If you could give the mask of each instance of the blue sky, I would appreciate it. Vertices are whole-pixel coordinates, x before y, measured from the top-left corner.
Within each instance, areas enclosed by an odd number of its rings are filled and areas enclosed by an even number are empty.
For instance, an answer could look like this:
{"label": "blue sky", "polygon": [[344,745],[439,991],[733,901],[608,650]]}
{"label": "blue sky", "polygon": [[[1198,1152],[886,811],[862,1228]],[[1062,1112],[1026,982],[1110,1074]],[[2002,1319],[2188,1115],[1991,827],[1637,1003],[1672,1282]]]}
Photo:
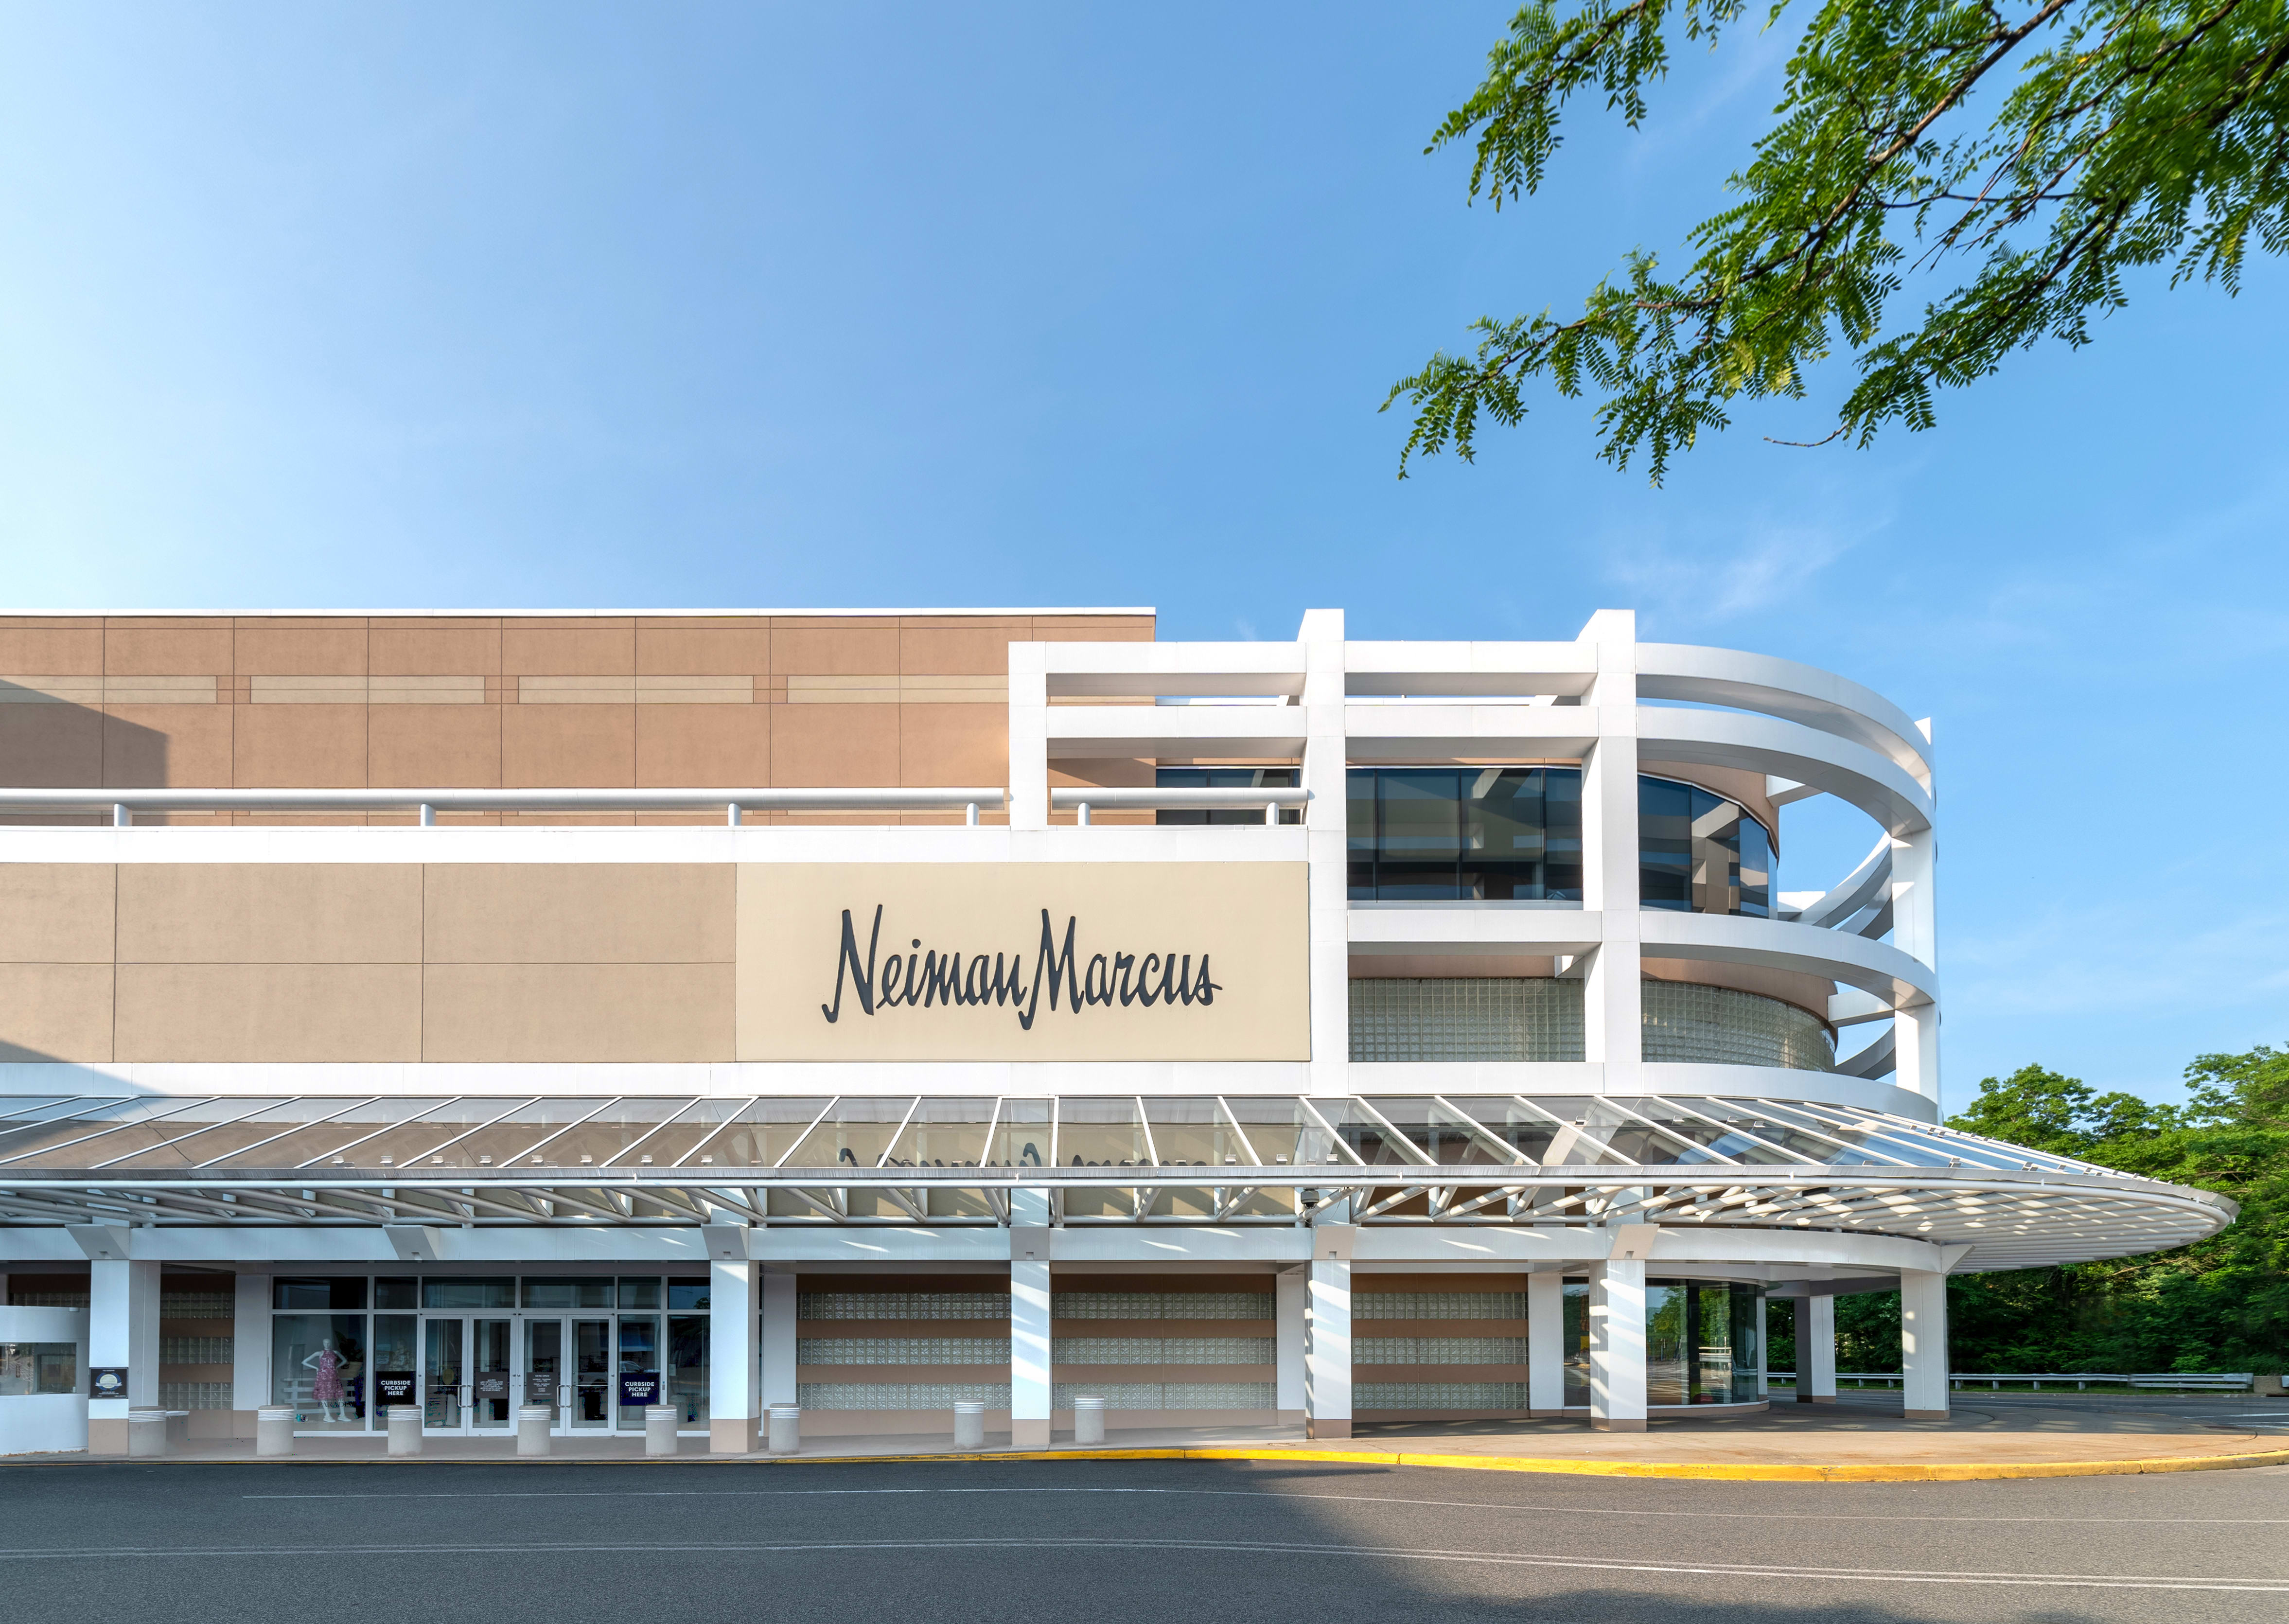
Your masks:
{"label": "blue sky", "polygon": [[[1823,403],[1748,410],[1656,490],[1595,460],[1586,406],[1548,400],[1468,468],[1444,459],[1393,479],[1403,423],[1375,410],[1388,385],[1480,315],[1569,305],[1634,244],[1665,252],[1715,206],[1773,97],[1783,41],[1744,33],[1708,58],[1689,48],[1639,135],[1582,105],[1546,195],[1517,211],[1464,207],[1463,156],[1420,152],[1508,20],[1504,5],[166,6],[2,4],[0,16],[0,553],[16,607],[1155,605],[1165,636],[1288,636],[1304,607],[1342,605],[1356,636],[1568,636],[1597,606],[1636,607],[1645,636],[1769,650],[1846,673],[1934,717],[1942,765],[1942,951],[1950,1106],[1983,1075],[2033,1060],[2163,1099],[2193,1052],[2289,1040],[2289,949],[2282,925],[2289,508],[2289,276],[2261,264],[2237,300],[2146,277],[2086,351],[2046,346],[1871,452],[1783,451],[1759,437],[1817,438]],[[1783,884],[1824,885],[1865,850],[1865,829],[1814,806],[1784,825]]]}

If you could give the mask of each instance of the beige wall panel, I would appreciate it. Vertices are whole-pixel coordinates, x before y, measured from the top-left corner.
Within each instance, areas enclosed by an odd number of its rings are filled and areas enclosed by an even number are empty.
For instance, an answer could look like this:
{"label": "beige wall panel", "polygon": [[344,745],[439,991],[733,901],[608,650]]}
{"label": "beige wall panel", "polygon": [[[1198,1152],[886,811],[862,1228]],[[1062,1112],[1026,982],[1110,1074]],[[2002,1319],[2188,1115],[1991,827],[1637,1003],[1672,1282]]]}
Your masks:
{"label": "beige wall panel", "polygon": [[102,783],[104,717],[99,709],[71,704],[0,702],[0,776],[13,787],[84,787]]}
{"label": "beige wall panel", "polygon": [[877,627],[807,628],[781,622],[775,628],[772,641],[773,671],[783,674],[828,675],[896,674],[899,669],[899,634],[894,623],[886,622]]}
{"label": "beige wall panel", "polygon": [[770,673],[771,634],[767,621],[748,620],[714,624],[639,622],[635,638],[636,671],[642,675],[747,675],[763,678]]}
{"label": "beige wall panel", "polygon": [[661,788],[711,786],[762,787],[770,785],[773,708],[766,705],[658,704],[639,706],[635,713],[637,784]]}
{"label": "beige wall panel", "polygon": [[233,671],[233,626],[227,620],[175,619],[115,620],[105,622],[104,643],[105,671],[113,675],[230,675]]}
{"label": "beige wall panel", "polygon": [[374,621],[369,636],[369,664],[372,675],[453,676],[491,676],[500,671],[500,632],[496,621]]}
{"label": "beige wall panel", "polygon": [[432,964],[426,972],[423,1059],[431,1061],[490,1062],[708,1062],[731,1059],[733,1026],[733,970],[729,964]]}
{"label": "beige wall panel", "polygon": [[54,675],[94,675],[102,672],[103,638],[100,622],[91,620],[73,620],[17,618],[0,620],[0,673],[35,673]]}
{"label": "beige wall panel", "polygon": [[115,868],[109,864],[0,863],[0,963],[109,964],[113,959]]}
{"label": "beige wall panel", "polygon": [[902,706],[900,726],[900,783],[914,786],[1005,786],[1008,781],[1008,710],[1006,705],[928,704]]}
{"label": "beige wall panel", "polygon": [[772,783],[788,787],[897,787],[899,782],[899,706],[866,704],[810,704],[773,707]]}
{"label": "beige wall panel", "polygon": [[231,742],[235,706],[185,705],[107,705],[104,734],[103,784],[111,787],[230,787],[234,781]]}
{"label": "beige wall panel", "polygon": [[223,1062],[405,1062],[420,1059],[421,972],[418,964],[123,964],[117,972],[116,1060],[126,1061]]}
{"label": "beige wall panel", "polygon": [[234,667],[236,676],[260,674],[364,676],[368,668],[368,631],[363,620],[241,620],[235,631]]}
{"label": "beige wall panel", "polygon": [[118,956],[122,964],[418,964],[421,956],[421,869],[411,864],[171,863],[121,865],[118,892]]}
{"label": "beige wall panel", "polygon": [[239,708],[233,726],[234,783],[242,788],[362,788],[365,786],[368,709],[363,704],[253,704]]}
{"label": "beige wall panel", "polygon": [[632,675],[634,669],[634,627],[632,620],[589,620],[556,622],[511,621],[501,631],[501,671],[506,675]]}
{"label": "beige wall panel", "polygon": [[369,780],[375,788],[498,788],[501,782],[501,706],[387,704],[371,708],[367,714]]}
{"label": "beige wall panel", "polygon": [[[1305,865],[1299,863],[751,864],[739,866],[738,938],[739,1059],[759,1060],[1308,1060],[1309,1040]],[[1074,921],[1075,977],[1108,974],[1115,954],[1189,956],[1195,976],[1205,956],[1216,986],[1210,1002],[1169,1004],[1141,1001],[1050,1005],[1041,946],[1045,909],[1061,949],[1068,921]],[[1010,1004],[886,1005],[889,954],[919,939],[926,950],[961,955],[965,979],[977,950],[1022,957],[1031,1029]],[[868,1014],[857,993],[880,906],[881,941],[872,965],[875,1006]],[[856,934],[857,973],[843,962],[841,924],[847,908]],[[843,982],[838,1019],[828,1022],[822,1008],[835,1003],[838,972]]]}
{"label": "beige wall panel", "polygon": [[899,634],[900,671],[911,674],[982,674],[1007,677],[1009,644],[1013,641],[1031,641],[1030,629],[1024,622],[987,622],[981,625],[959,628],[904,628]]}
{"label": "beige wall panel", "polygon": [[502,787],[508,788],[541,787],[624,788],[633,784],[634,753],[634,704],[578,704],[507,705],[500,708]]}
{"label": "beige wall panel", "polygon": [[424,920],[427,960],[432,964],[666,964],[731,961],[734,948],[735,874],[728,864],[436,864],[426,866]]}
{"label": "beige wall panel", "polygon": [[112,1060],[113,967],[107,964],[0,964],[0,1062],[64,1061],[101,1062]]}

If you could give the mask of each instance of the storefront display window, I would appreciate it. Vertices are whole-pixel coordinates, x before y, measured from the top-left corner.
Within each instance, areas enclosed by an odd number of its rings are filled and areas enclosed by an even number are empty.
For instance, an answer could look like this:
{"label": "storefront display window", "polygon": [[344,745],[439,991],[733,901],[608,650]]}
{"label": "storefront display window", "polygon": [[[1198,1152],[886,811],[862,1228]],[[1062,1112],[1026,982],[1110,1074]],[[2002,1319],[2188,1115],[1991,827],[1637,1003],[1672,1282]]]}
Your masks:
{"label": "storefront display window", "polygon": [[[366,1418],[366,1319],[363,1314],[279,1313],[273,1317],[272,1403],[294,1407],[299,1429],[362,1430]],[[356,1282],[362,1301],[363,1281]]]}

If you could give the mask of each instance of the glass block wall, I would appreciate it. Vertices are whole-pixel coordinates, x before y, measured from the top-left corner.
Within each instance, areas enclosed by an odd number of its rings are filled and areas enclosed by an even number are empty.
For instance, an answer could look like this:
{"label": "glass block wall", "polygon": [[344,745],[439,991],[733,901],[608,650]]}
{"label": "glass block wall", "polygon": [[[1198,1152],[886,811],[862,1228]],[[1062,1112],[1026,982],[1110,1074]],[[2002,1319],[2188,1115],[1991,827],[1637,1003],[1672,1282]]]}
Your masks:
{"label": "glass block wall", "polygon": [[[1575,1061],[1584,1058],[1583,982],[1549,978],[1355,978],[1349,982],[1350,1060],[1361,1062]],[[1737,1064],[1824,1071],[1835,1068],[1834,1036],[1821,1017],[1793,1004],[1735,989],[1649,979],[1643,982],[1644,1058],[1652,1061]]]}
{"label": "glass block wall", "polygon": [[1360,978],[1350,981],[1350,1058],[1355,1061],[1575,1061],[1584,1058],[1583,982],[1546,978]]}
{"label": "glass block wall", "polygon": [[[1523,1289],[1456,1290],[1453,1280],[1402,1280],[1395,1281],[1422,1289],[1360,1291],[1353,1298],[1353,1403],[1355,1417],[1368,1420],[1418,1418],[1433,1412],[1461,1415],[1519,1413],[1528,1409],[1526,1301]],[[1514,1275],[1498,1283],[1505,1287],[1518,1281]]]}
{"label": "glass block wall", "polygon": [[1798,1006],[1731,988],[1647,979],[1643,985],[1644,1058],[1649,1061],[1740,1064],[1816,1071],[1831,1071],[1835,1066],[1834,1038],[1824,1020]]}

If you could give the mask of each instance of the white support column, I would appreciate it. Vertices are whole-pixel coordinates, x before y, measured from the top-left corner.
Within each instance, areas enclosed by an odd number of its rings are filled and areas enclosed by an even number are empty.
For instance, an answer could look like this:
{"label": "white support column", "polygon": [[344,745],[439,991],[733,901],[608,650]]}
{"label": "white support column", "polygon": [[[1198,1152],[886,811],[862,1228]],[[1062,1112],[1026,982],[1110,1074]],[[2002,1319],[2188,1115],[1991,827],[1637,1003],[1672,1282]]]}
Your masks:
{"label": "white support column", "polygon": [[1594,713],[1595,742],[1583,765],[1583,908],[1601,915],[1601,945],[1588,957],[1584,992],[1584,1059],[1604,1064],[1607,1092],[1635,1092],[1642,1058],[1641,928],[1639,920],[1639,770],[1634,613],[1627,611],[1599,611],[1584,627],[1579,639],[1597,646],[1598,674],[1582,703]]}
{"label": "white support column", "polygon": [[797,1403],[798,1321],[798,1277],[792,1273],[765,1272],[760,1276],[760,1394],[763,1413],[773,1404],[791,1404]]}
{"label": "white support column", "polygon": [[710,1453],[748,1454],[756,1447],[758,1417],[758,1266],[752,1261],[716,1260],[710,1263],[709,1384],[710,1388]]}
{"label": "white support column", "polygon": [[1527,1276],[1528,1412],[1536,1416],[1559,1414],[1564,1407],[1564,1276],[1557,1272],[1535,1272]]}
{"label": "white support column", "polygon": [[91,1300],[89,1320],[89,1364],[91,1370],[124,1367],[129,1372],[125,1398],[90,1400],[90,1453],[125,1455],[130,1409],[156,1407],[158,1400],[158,1326],[160,1267],[156,1261],[98,1260],[91,1262]]}
{"label": "white support column", "polygon": [[1591,1381],[1591,1421],[1594,1429],[1611,1431],[1644,1431],[1647,1418],[1646,1264],[1640,1260],[1613,1259],[1590,1266]]}
{"label": "white support column", "polygon": [[1275,1404],[1280,1425],[1299,1426],[1305,1420],[1307,1380],[1305,1362],[1310,1284],[1308,1270],[1301,1267],[1284,1269],[1275,1276]]}
{"label": "white support column", "polygon": [[[1892,841],[1892,892],[1894,946],[1936,970],[1935,870],[1937,834],[1932,828]],[[1895,1084],[1918,1092],[1937,1105],[1940,1100],[1940,1011],[1937,1004],[1926,1003],[1902,1010],[1894,1016]]]}
{"label": "white support column", "polygon": [[1048,826],[1049,811],[1047,754],[1046,644],[1012,642],[1009,646],[1009,823],[1011,828],[1040,828]]}
{"label": "white support column", "polygon": [[1756,1394],[1759,1400],[1769,1402],[1769,1361],[1770,1336],[1767,1299],[1760,1293],[1755,1320],[1757,1341],[1757,1380]]}
{"label": "white support column", "polygon": [[235,1277],[233,1327],[233,1437],[256,1436],[257,1409],[273,1402],[270,1375],[272,1282],[268,1275],[241,1273]]}
{"label": "white support column", "polygon": [[1341,1257],[1315,1256],[1310,1271],[1305,1357],[1305,1428],[1307,1439],[1347,1439],[1352,1433],[1352,1264],[1346,1245]]}
{"label": "white support column", "polygon": [[1348,753],[1345,700],[1345,624],[1342,610],[1312,610],[1304,614],[1297,636],[1304,655],[1304,707],[1305,743],[1298,781],[1313,795],[1304,813],[1309,869],[1309,937],[1312,1040],[1310,1088],[1317,1095],[1348,1093]]}
{"label": "white support column", "polygon": [[1910,1420],[1945,1420],[1950,1413],[1949,1345],[1946,1291],[1947,1274],[1942,1270],[1902,1270],[1901,1274],[1902,1361],[1904,1415]]}
{"label": "white support column", "polygon": [[1802,1404],[1832,1404],[1837,1402],[1834,1298],[1825,1293],[1797,1299],[1794,1304],[1794,1326],[1796,1344],[1796,1402]]}
{"label": "white support column", "polygon": [[1043,1449],[1050,1444],[1053,1403],[1050,1263],[1045,1258],[1012,1260],[1010,1266],[1010,1301],[1012,1448]]}

